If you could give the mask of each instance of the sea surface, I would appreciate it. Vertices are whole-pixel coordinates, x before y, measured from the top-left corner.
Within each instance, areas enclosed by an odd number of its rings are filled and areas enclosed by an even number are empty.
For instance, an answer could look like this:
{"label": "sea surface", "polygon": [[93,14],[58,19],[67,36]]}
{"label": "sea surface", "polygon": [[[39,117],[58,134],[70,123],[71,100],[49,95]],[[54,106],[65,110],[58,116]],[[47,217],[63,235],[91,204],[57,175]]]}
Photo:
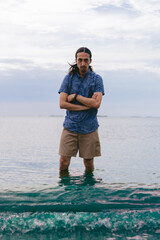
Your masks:
{"label": "sea surface", "polygon": [[140,118],[136,117],[124,118],[99,117],[99,132],[102,148],[102,156],[95,159],[95,170],[93,174],[86,174],[84,170],[83,161],[78,156],[72,159],[69,173],[62,176],[59,175],[59,162],[58,149],[62,126],[64,117],[0,117],[0,239],[5,240],[27,240],[76,239],[76,240],[85,239],[96,239],[100,240],[108,239],[112,240],[123,239],[160,239],[160,118]]}

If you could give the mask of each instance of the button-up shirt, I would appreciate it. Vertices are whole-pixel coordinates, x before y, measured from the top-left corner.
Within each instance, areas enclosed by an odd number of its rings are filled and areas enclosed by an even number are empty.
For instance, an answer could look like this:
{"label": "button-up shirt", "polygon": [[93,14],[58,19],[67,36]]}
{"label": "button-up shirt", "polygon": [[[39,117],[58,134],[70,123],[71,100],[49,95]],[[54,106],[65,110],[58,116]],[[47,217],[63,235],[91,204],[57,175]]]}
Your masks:
{"label": "button-up shirt", "polygon": [[[100,75],[96,74],[89,69],[89,71],[85,74],[83,78],[80,77],[79,73],[71,74],[67,74],[64,79],[59,90],[59,93],[63,92],[68,94],[68,95],[76,93],[82,96],[89,98],[91,98],[94,93],[97,92],[102,92],[103,96],[104,94],[104,90],[103,81]],[[76,133],[86,134],[95,131],[98,127],[99,126],[97,118],[97,114],[98,110],[94,108],[89,109],[81,111],[74,111],[66,110],[66,114],[65,119],[63,124],[64,128]],[[76,104],[83,105],[77,101],[74,103]]]}

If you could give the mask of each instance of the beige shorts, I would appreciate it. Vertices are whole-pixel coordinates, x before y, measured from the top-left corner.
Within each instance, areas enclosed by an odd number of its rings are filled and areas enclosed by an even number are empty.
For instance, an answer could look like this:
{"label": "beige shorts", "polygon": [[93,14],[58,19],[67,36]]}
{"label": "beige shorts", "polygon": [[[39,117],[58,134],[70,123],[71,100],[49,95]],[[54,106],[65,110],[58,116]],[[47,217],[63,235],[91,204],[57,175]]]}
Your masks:
{"label": "beige shorts", "polygon": [[61,137],[59,151],[59,155],[64,156],[71,157],[74,156],[75,158],[79,149],[79,157],[86,159],[91,159],[97,156],[101,156],[100,141],[99,142],[98,130],[95,131],[88,134],[78,134],[70,131],[64,128]]}

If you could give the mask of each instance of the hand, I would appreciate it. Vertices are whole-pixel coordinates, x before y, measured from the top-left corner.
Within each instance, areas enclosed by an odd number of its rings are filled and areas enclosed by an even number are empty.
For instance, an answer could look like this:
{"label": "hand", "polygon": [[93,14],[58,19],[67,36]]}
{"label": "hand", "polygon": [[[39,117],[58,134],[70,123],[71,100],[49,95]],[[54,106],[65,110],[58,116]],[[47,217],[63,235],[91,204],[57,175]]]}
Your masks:
{"label": "hand", "polygon": [[92,99],[96,99],[98,95],[99,94],[95,92],[92,96]]}
{"label": "hand", "polygon": [[72,95],[68,95],[68,102],[72,102],[75,96],[75,94],[70,94]]}

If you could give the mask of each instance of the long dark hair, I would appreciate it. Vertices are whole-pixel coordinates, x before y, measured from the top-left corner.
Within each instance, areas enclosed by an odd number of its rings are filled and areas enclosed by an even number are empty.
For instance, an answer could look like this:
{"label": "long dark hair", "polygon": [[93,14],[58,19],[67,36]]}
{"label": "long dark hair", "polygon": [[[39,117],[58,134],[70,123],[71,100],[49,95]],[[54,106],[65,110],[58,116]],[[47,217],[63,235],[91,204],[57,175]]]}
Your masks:
{"label": "long dark hair", "polygon": [[[78,49],[75,54],[75,60],[77,58],[77,54],[81,52],[88,53],[90,57],[91,60],[92,58],[92,54],[90,50],[86,47],[82,47]],[[69,74],[73,74],[71,73],[76,74],[74,73],[79,72],[79,70],[76,63],[74,64],[69,64],[70,66],[69,70]],[[93,69],[90,65],[89,68],[92,72],[93,70]]]}

